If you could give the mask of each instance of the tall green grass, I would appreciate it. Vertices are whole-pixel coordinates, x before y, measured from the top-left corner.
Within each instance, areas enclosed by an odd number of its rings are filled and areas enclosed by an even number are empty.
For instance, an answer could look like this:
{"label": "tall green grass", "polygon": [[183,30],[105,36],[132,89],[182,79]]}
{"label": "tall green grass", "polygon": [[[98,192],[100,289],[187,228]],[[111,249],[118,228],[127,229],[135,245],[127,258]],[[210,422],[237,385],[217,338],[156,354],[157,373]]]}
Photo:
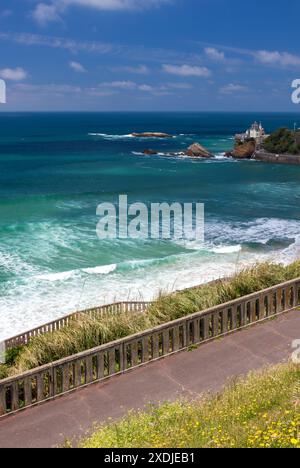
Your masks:
{"label": "tall green grass", "polygon": [[101,427],[89,438],[81,442],[80,447],[87,448],[300,448],[300,365],[285,364],[263,370],[257,373],[252,373],[245,379],[241,379],[214,396],[205,396],[192,402],[183,400],[172,403],[165,403],[158,407],[152,407],[147,412],[131,413],[121,421]]}
{"label": "tall green grass", "polygon": [[116,315],[111,315],[93,319],[83,315],[68,326],[59,331],[39,336],[33,339],[30,344],[17,351],[13,361],[6,366],[0,366],[0,378],[20,373],[83,351],[136,333],[153,327],[223,303],[300,276],[300,260],[288,266],[267,263],[259,264],[253,267],[241,271],[229,279],[168,295],[161,294],[160,296],[145,314],[127,313]]}

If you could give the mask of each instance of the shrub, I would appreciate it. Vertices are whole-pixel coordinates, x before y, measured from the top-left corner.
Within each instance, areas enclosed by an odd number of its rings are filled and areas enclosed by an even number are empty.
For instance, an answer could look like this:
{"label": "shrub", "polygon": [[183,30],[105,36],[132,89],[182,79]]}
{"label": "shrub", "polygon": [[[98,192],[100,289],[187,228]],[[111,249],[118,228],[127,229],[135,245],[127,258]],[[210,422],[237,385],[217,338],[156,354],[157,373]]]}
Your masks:
{"label": "shrub", "polygon": [[268,151],[272,153],[278,154],[282,154],[286,153],[291,154],[296,154],[294,155],[300,154],[300,131],[295,132],[290,130],[286,128],[280,128],[269,136],[265,141],[263,147]]}

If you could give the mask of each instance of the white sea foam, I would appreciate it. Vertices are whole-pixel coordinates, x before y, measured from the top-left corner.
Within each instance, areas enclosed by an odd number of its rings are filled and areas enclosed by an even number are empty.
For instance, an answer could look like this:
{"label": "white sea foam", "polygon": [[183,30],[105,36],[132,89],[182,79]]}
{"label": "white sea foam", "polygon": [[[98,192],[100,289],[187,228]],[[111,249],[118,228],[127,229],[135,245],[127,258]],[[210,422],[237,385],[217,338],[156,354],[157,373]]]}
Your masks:
{"label": "white sea foam", "polygon": [[285,264],[289,264],[291,261],[296,260],[300,258],[300,235],[298,235],[293,243],[285,249],[279,254],[279,256],[278,260],[284,263]]}
{"label": "white sea foam", "polygon": [[105,275],[109,274],[113,272],[117,269],[117,264],[99,266],[91,268],[77,269],[65,272],[51,273],[35,276],[35,279],[41,281],[50,281],[48,282],[65,281],[69,280],[77,276],[82,276],[83,273],[90,275]]}
{"label": "white sea foam", "polygon": [[34,266],[28,263],[21,258],[16,252],[12,253],[4,251],[0,251],[0,271],[9,272],[12,274],[18,275],[29,274],[33,274],[36,270]]}
{"label": "white sea foam", "polygon": [[[180,247],[191,248],[190,253],[186,250],[179,254],[158,258],[141,259],[115,264],[79,269],[66,272],[37,271],[28,269],[26,275],[27,280],[17,283],[14,279],[7,281],[5,288],[10,292],[0,297],[0,339],[39,325],[73,311],[121,300],[133,300],[138,299],[151,300],[161,291],[170,291],[196,285],[234,272],[239,268],[264,260],[274,260],[287,263],[294,260],[300,253],[300,220],[291,220],[258,218],[250,222],[223,222],[217,219],[207,221],[206,227],[208,240],[205,245],[186,242]],[[56,245],[61,243],[66,230],[60,230],[54,235],[55,228],[51,227],[54,241],[47,255],[57,254]],[[279,250],[273,250],[270,241],[290,238],[290,246]],[[1,251],[0,260],[2,266],[11,268],[18,257],[5,255]],[[250,242],[258,243],[266,247],[259,250],[246,248]],[[16,263],[18,271],[22,276],[23,262],[19,259]],[[42,235],[38,241],[44,243]],[[44,227],[46,235],[46,222]]]}
{"label": "white sea foam", "polygon": [[242,248],[242,246],[241,245],[237,245],[235,246],[224,246],[216,247],[211,249],[212,252],[218,254],[229,254],[241,252]]}
{"label": "white sea foam", "polygon": [[169,159],[191,159],[190,157],[186,155],[182,152],[176,152],[172,153],[168,152],[158,152],[153,155],[149,155],[145,153],[141,152],[132,151],[132,153],[133,155],[149,157],[154,157],[152,156],[161,157],[166,157]]}
{"label": "white sea foam", "polygon": [[130,138],[134,138],[135,137],[131,134],[119,135],[113,135],[102,133],[90,133],[87,135],[95,137],[100,137],[104,139],[111,140],[126,139]]}
{"label": "white sea foam", "polygon": [[82,269],[83,272],[89,274],[105,275],[109,274],[113,272],[117,269],[117,264],[111,264],[113,265],[100,266],[92,268],[90,268]]}
{"label": "white sea foam", "polygon": [[[145,137],[146,136],[136,136],[133,134],[123,134],[125,135],[119,134],[113,134],[99,133],[93,132],[95,133],[88,133],[88,136],[104,138],[103,139],[113,140],[126,139],[130,138],[140,140],[156,140],[161,138],[154,135]],[[186,134],[181,134],[177,135],[172,135],[171,138],[175,139],[181,137],[191,137],[194,135]]]}
{"label": "white sea foam", "polygon": [[74,276],[75,274],[75,269],[74,271],[64,272],[47,274],[43,275],[36,276],[36,278],[37,280],[53,282],[60,281],[64,281],[68,280]]}
{"label": "white sea foam", "polygon": [[[46,275],[48,281],[41,281],[33,278],[25,285],[15,287],[13,296],[0,297],[0,318],[2,326],[0,332],[0,339],[10,336],[54,319],[73,311],[122,300],[150,300],[157,296],[161,291],[171,291],[199,284],[234,272],[236,268],[236,259],[228,255],[228,259],[211,256],[205,257],[199,252],[177,255],[163,259],[152,259],[133,262],[119,265],[113,275],[109,274],[78,274],[70,276],[60,274]],[[248,258],[244,257],[240,260],[240,266],[257,261],[254,255]]]}
{"label": "white sea foam", "polygon": [[277,239],[296,239],[300,232],[300,221],[296,220],[289,220],[274,218],[258,218],[254,220],[245,223],[239,222],[223,222],[218,219],[206,221],[206,234],[208,238],[217,239],[221,244],[225,244],[229,239],[233,242],[240,244],[247,243],[256,243],[267,244],[269,241]]}
{"label": "white sea foam", "polygon": [[[187,249],[194,250],[201,250],[213,252],[214,249],[238,249],[238,246],[253,244],[261,244],[262,247],[266,247],[271,241],[290,241],[291,245],[299,235],[300,231],[300,221],[296,220],[287,220],[272,218],[259,218],[248,222],[227,222],[216,219],[206,219],[205,228],[205,233],[206,243],[193,240],[188,240],[188,238],[192,239],[192,234],[187,236],[187,240],[174,240],[175,243]],[[291,252],[297,247],[293,246],[286,252],[285,256],[290,257],[291,261],[295,258]]]}
{"label": "white sea foam", "polygon": [[[103,139],[112,140],[128,139],[147,140],[156,140],[160,138],[154,135],[152,136],[145,137],[141,136],[136,136],[132,134],[126,134],[122,135],[114,134],[116,135],[111,134],[99,133],[89,133],[88,136],[99,137]],[[177,138],[177,136],[173,136],[170,138]]]}
{"label": "white sea foam", "polygon": [[194,161],[199,162],[206,164],[225,164],[240,163],[240,161],[232,158],[230,158],[223,156],[214,156],[213,158],[205,159],[203,158],[199,159],[200,158],[194,159]]}
{"label": "white sea foam", "polygon": [[230,160],[227,156],[226,157],[224,152],[220,153],[218,153],[215,155],[215,159],[222,160]]}

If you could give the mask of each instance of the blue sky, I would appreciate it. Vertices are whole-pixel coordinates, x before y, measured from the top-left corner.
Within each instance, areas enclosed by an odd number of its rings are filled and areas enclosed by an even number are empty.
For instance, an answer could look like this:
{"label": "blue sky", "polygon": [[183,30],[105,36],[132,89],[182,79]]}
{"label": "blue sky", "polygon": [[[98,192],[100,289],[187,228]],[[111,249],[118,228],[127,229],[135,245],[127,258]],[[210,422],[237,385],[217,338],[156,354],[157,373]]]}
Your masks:
{"label": "blue sky", "polygon": [[300,107],[291,103],[291,82],[300,77],[300,51],[299,30],[300,0],[290,0],[284,4],[275,0],[174,0],[0,0],[0,75],[7,83],[7,103],[1,110],[87,110],[97,111],[138,110],[249,111],[300,111]]}

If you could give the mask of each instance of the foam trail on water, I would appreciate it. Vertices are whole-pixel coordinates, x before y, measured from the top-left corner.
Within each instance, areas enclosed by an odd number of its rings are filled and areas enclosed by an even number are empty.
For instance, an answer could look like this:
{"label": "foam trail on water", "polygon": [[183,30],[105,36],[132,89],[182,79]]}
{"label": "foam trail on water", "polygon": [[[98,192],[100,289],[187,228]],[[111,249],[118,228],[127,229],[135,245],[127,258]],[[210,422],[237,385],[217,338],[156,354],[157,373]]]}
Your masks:
{"label": "foam trail on water", "polygon": [[[33,278],[27,284],[15,287],[13,296],[0,297],[0,318],[2,325],[0,332],[0,340],[55,319],[71,312],[114,302],[130,300],[152,300],[161,292],[168,292],[193,286],[234,273],[237,267],[236,257],[229,255],[222,258],[208,251],[204,257],[200,251],[186,255],[176,255],[171,258],[131,262],[125,262],[112,272],[113,266],[100,267],[103,273],[105,267],[106,274],[97,274],[97,269],[84,269],[90,271],[95,270],[91,274],[78,270],[76,274],[72,272],[46,275],[43,281]],[[243,266],[256,262],[260,257],[253,255],[241,257],[239,264]]]}
{"label": "foam trail on water", "polygon": [[113,135],[102,133],[90,133],[87,135],[95,137],[100,137],[104,139],[112,140],[123,139],[133,138],[135,137],[131,134],[119,135]]}
{"label": "foam trail on water", "polygon": [[64,281],[68,280],[74,276],[75,272],[76,271],[70,271],[68,272],[55,273],[51,274],[40,275],[36,277],[37,280],[53,282],[60,281]]}
{"label": "foam trail on water", "polygon": [[281,252],[279,257],[279,261],[283,262],[284,264],[288,264],[292,261],[294,261],[299,260],[300,256],[300,235],[296,237],[295,242]]}
{"label": "foam trail on water", "polygon": [[82,269],[83,272],[89,274],[95,274],[106,275],[113,272],[117,269],[117,265],[115,264],[111,265],[103,266],[98,266],[98,267]]}
{"label": "foam trail on water", "polygon": [[222,246],[211,249],[212,252],[218,254],[229,254],[241,252],[242,248],[241,244],[236,246]]}

